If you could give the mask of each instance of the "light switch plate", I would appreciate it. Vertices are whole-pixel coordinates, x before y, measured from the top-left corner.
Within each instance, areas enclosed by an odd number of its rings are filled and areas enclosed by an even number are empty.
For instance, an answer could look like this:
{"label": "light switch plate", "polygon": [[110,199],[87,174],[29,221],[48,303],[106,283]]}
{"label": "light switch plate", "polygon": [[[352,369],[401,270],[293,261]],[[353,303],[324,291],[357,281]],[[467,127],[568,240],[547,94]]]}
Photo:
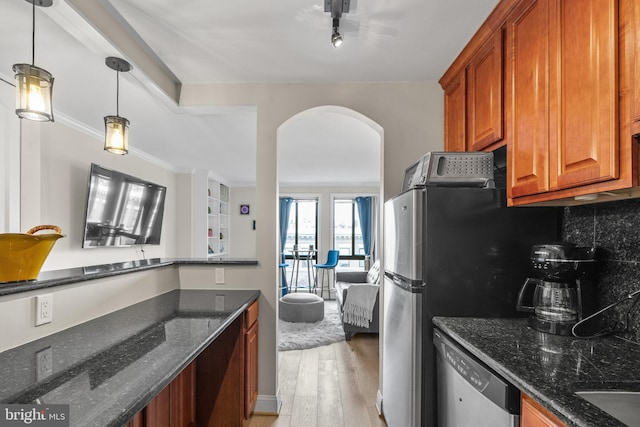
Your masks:
{"label": "light switch plate", "polygon": [[224,284],[225,281],[224,268],[216,268],[215,271],[215,283],[218,284]]}

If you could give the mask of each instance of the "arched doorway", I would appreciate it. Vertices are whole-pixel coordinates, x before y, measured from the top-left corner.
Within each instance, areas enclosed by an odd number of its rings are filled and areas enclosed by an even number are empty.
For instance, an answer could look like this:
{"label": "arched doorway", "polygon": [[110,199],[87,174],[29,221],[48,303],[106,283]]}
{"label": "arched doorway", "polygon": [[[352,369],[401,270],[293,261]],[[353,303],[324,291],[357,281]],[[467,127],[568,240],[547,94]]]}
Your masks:
{"label": "arched doorway", "polygon": [[[328,105],[308,109],[294,115],[280,125],[277,132],[278,187],[280,197],[287,196],[294,198],[316,200],[318,205],[317,244],[321,261],[326,256],[326,252],[334,243],[332,236],[334,229],[332,210],[335,199],[341,196],[345,198],[364,193],[377,197],[377,217],[376,228],[378,251],[381,247],[382,226],[384,130],[381,126],[361,113],[344,107]],[[328,358],[315,365],[306,355],[301,358],[289,357],[290,352],[282,352],[278,358],[279,373],[281,365],[285,374],[279,374],[278,383],[284,408],[289,408],[292,404],[291,395],[295,393],[297,400],[300,386],[292,388],[291,382],[296,369],[293,364],[299,364],[301,372],[307,372],[304,377],[296,377],[303,383],[302,388],[309,387],[309,371],[320,369],[326,380],[335,386],[327,376],[332,362],[326,351],[323,355]],[[375,393],[367,399],[358,398],[360,402],[367,402],[369,413],[376,413],[371,407],[376,398],[375,391],[378,387],[378,377],[374,362],[369,359],[368,367],[373,366],[374,375],[367,374],[367,391]],[[373,352],[377,361],[378,349],[374,348]],[[363,409],[349,408],[354,411]],[[291,415],[284,412],[285,417]]]}
{"label": "arched doorway", "polygon": [[[300,246],[317,248],[319,261],[323,259],[329,249],[340,249],[342,255],[359,252],[351,241],[352,251],[347,245],[337,248],[334,200],[339,197],[344,201],[360,196],[369,196],[375,201],[376,211],[370,254],[377,254],[381,240],[380,225],[381,212],[383,133],[382,127],[364,115],[348,108],[330,105],[311,108],[292,116],[279,127],[277,135],[279,194],[305,202],[306,210],[315,208],[315,212],[311,212],[302,218],[294,217],[288,222],[296,224],[295,235],[281,236],[281,252],[295,244]],[[303,231],[297,229],[298,220],[305,223],[307,229]]]}

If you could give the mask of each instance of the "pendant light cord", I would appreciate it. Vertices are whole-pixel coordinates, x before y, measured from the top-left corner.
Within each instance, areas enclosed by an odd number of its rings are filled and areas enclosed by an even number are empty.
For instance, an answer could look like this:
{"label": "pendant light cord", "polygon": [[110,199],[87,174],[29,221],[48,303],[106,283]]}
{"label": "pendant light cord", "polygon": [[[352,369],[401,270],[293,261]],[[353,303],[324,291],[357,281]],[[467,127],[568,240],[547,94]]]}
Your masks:
{"label": "pendant light cord", "polygon": [[117,82],[116,101],[116,116],[120,117],[119,116],[119,76],[120,72],[119,70],[115,70],[117,71]]}
{"label": "pendant light cord", "polygon": [[32,64],[30,65],[34,66],[35,64],[35,6],[36,0],[31,0],[32,4]]}

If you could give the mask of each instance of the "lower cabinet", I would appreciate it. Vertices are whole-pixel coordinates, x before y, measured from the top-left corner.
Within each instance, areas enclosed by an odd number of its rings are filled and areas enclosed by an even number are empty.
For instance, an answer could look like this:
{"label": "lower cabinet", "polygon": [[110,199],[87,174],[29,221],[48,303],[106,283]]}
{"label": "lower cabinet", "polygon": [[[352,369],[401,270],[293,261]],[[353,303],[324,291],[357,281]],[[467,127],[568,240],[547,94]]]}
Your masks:
{"label": "lower cabinet", "polygon": [[566,427],[566,424],[564,423],[528,395],[521,393],[521,412],[520,427]]}
{"label": "lower cabinet", "polygon": [[135,415],[133,419],[127,424],[127,427],[191,427],[196,425],[195,400],[195,379],[196,367],[195,362],[192,362],[141,411]]}
{"label": "lower cabinet", "polygon": [[254,408],[257,399],[258,381],[258,304],[256,300],[244,313],[224,330],[212,343],[167,386],[149,402],[147,406],[133,417],[125,427],[242,427]]}
{"label": "lower cabinet", "polygon": [[253,411],[257,400],[258,388],[258,301],[256,301],[245,312],[244,344],[245,346],[245,376],[244,385],[245,389],[244,406],[244,416],[247,420]]}

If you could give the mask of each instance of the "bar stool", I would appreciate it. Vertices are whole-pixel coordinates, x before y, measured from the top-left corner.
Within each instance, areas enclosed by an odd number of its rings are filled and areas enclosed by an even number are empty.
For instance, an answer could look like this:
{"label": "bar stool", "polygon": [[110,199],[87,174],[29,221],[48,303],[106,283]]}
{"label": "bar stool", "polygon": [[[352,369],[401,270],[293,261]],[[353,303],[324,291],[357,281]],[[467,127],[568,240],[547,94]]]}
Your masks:
{"label": "bar stool", "polygon": [[322,278],[320,284],[320,296],[323,297],[324,287],[324,280],[327,273],[324,272],[329,272],[329,277],[327,277],[327,284],[328,298],[330,298],[331,286],[332,284],[330,272],[333,271],[333,278],[335,281],[335,267],[337,266],[339,257],[339,250],[328,250],[327,261],[323,264],[315,264],[314,268],[318,269],[316,270],[314,286],[314,293],[317,289],[318,283],[318,277],[321,271],[322,273]]}
{"label": "bar stool", "polygon": [[280,262],[279,267],[281,270],[281,290],[281,296],[283,296],[289,293],[289,288],[287,283],[286,272],[286,268],[290,265],[286,263],[284,253],[281,253],[281,264]]}

